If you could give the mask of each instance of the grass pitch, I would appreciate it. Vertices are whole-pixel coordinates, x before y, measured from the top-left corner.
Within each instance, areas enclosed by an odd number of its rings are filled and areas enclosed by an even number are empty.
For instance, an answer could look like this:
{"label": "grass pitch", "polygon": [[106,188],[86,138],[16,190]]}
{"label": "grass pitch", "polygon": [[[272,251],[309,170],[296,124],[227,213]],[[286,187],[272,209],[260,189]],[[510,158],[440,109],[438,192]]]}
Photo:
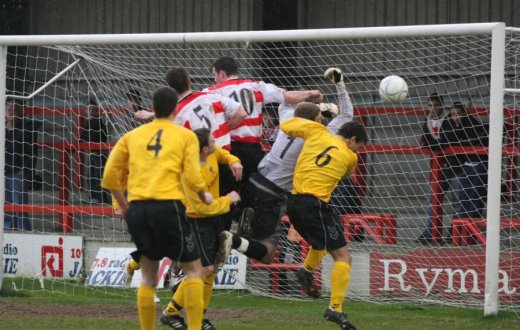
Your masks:
{"label": "grass pitch", "polygon": [[[139,329],[135,301],[135,292],[130,290],[110,289],[93,290],[66,283],[50,285],[46,284],[46,289],[13,290],[12,279],[4,279],[4,288],[0,293],[0,324],[2,329],[51,329],[56,330],[67,329]],[[207,316],[217,328],[222,330],[275,329],[323,330],[340,328],[322,319],[322,314],[327,305],[327,301],[293,301],[253,296],[247,293],[234,291],[228,292],[217,291],[212,300]],[[520,317],[513,313],[500,313],[498,317],[483,317],[482,310],[447,307],[428,305],[378,304],[348,301],[345,305],[349,318],[360,330],[369,329],[519,329]],[[158,317],[170,297],[168,290],[161,290],[159,294],[161,301],[157,306]],[[170,329],[161,325],[157,318],[157,329]]]}

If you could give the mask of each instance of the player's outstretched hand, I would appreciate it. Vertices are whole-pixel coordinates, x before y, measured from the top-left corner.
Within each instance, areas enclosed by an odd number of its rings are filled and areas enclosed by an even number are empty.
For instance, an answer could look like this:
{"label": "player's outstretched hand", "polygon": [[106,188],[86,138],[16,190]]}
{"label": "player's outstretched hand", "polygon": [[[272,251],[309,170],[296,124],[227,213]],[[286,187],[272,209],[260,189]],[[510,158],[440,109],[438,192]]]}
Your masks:
{"label": "player's outstretched hand", "polygon": [[336,116],[339,112],[339,109],[337,105],[333,103],[321,103],[318,105],[321,112],[324,117],[329,118]]}
{"label": "player's outstretched hand", "polygon": [[235,191],[232,191],[226,195],[231,199],[231,201],[234,203],[236,203],[240,201],[241,199],[240,195]]}
{"label": "player's outstretched hand", "polygon": [[345,87],[344,80],[344,75],[341,69],[332,67],[333,68],[328,68],[324,73],[324,78],[329,80],[334,83],[338,87]]}

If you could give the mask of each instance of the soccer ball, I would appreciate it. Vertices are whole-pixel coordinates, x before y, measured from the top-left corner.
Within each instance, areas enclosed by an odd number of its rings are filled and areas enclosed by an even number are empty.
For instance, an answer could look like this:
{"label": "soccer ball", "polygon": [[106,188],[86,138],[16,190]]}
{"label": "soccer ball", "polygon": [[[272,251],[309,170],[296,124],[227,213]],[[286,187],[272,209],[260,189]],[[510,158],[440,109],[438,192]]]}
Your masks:
{"label": "soccer ball", "polygon": [[388,76],[381,80],[379,87],[379,94],[381,98],[384,102],[391,103],[399,103],[403,101],[407,97],[408,93],[408,88],[407,84],[404,79],[396,75],[392,75]]}

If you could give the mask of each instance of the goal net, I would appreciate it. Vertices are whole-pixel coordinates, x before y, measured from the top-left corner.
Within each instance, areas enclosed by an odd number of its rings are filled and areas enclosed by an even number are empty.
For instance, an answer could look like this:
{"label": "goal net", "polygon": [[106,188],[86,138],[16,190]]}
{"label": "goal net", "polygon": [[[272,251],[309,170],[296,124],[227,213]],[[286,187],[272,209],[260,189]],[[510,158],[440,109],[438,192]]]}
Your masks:
{"label": "goal net", "polygon": [[[332,66],[344,70],[346,86],[355,108],[354,118],[366,126],[371,141],[359,152],[359,163],[353,177],[341,182],[330,203],[342,217],[353,262],[347,299],[381,302],[396,301],[482,307],[485,299],[486,248],[498,238],[486,238],[486,218],[499,207],[499,259],[496,278],[501,309],[520,310],[520,206],[518,202],[518,100],[514,91],[518,86],[518,32],[506,33],[505,68],[505,92],[503,108],[503,137],[499,141],[501,171],[489,175],[498,184],[487,186],[489,133],[498,132],[497,123],[489,127],[492,100],[502,93],[500,85],[493,96],[492,61],[496,48],[492,48],[491,25],[471,25],[329,30],[134,36],[89,36],[73,44],[55,39],[7,47],[6,93],[14,105],[12,122],[6,131],[6,185],[4,227],[4,285],[25,289],[44,289],[77,293],[91,287],[109,292],[108,287],[122,285],[123,258],[100,253],[100,248],[132,248],[126,226],[113,214],[109,196],[98,187],[107,153],[120,136],[140,124],[132,116],[137,109],[149,109],[152,91],[165,83],[165,72],[173,66],[186,68],[197,91],[214,84],[210,65],[221,56],[234,56],[240,64],[240,76],[272,83],[291,91],[303,86],[322,90],[327,102],[338,103],[335,86],[323,78],[323,71]],[[217,278],[217,287],[251,290],[256,294],[285,298],[304,299],[295,275],[308,249],[283,216],[284,232],[274,264],[266,265],[233,255]],[[471,137],[451,131],[458,139],[442,150],[426,143],[423,131],[440,138],[439,128],[459,102],[471,118]],[[400,75],[408,84],[409,96],[400,104],[383,103],[378,94],[379,81],[388,75]],[[268,150],[278,126],[277,104],[264,106],[264,147]],[[313,277],[325,298],[330,294],[331,257],[327,255]],[[431,117],[428,102],[434,92],[442,98],[439,112]],[[488,202],[487,190],[498,186],[500,193]],[[168,291],[159,291],[159,297],[170,297]],[[131,291],[115,290],[120,295]]]}

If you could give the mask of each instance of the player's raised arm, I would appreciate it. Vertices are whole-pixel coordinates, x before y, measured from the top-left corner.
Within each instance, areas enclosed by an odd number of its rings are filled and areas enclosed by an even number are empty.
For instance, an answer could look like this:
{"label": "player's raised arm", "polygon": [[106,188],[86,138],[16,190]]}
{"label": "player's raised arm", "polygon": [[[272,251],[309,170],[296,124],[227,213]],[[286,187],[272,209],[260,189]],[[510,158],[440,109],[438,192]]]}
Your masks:
{"label": "player's raised arm", "polygon": [[155,113],[151,111],[145,110],[139,110],[135,112],[134,117],[137,120],[144,121],[151,120],[155,118]]}
{"label": "player's raised arm", "polygon": [[278,112],[279,121],[280,123],[294,117],[294,109],[295,111],[294,105],[282,103],[282,104],[279,105]]}
{"label": "player's raised arm", "polygon": [[324,78],[329,80],[336,85],[338,100],[338,111],[337,115],[327,126],[330,132],[335,134],[341,126],[345,123],[353,120],[354,113],[354,109],[352,101],[348,92],[345,87],[344,78],[344,73],[338,68],[328,68],[324,74]]}
{"label": "player's raised arm", "polygon": [[303,102],[319,103],[323,101],[323,94],[318,90],[307,90],[305,91],[288,91],[284,92],[284,103],[289,104],[295,104]]}

